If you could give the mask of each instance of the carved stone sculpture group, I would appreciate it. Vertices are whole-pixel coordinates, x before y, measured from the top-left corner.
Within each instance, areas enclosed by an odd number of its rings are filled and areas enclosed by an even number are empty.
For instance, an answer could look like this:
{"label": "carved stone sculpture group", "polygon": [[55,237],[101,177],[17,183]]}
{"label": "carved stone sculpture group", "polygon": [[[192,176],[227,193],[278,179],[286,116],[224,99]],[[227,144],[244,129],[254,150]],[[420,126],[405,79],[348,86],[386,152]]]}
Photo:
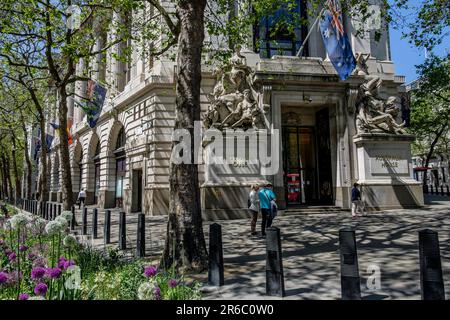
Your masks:
{"label": "carved stone sculpture group", "polygon": [[216,128],[220,130],[228,128],[235,129],[245,129],[252,128],[257,129],[265,127],[264,116],[264,112],[259,106],[256,99],[259,96],[253,86],[252,79],[252,69],[246,64],[246,59],[241,53],[238,47],[235,54],[230,58],[229,63],[215,71],[217,82],[210,97],[210,105],[203,119],[203,122],[206,129],[212,128]]}
{"label": "carved stone sculpture group", "polygon": [[405,123],[399,124],[395,121],[400,111],[396,104],[396,97],[392,96],[385,100],[379,97],[377,91],[381,84],[381,79],[378,77],[374,77],[359,87],[358,95],[356,101],[356,108],[357,112],[356,117],[356,123],[357,133],[380,133],[401,134],[405,134],[406,132],[404,128]]}

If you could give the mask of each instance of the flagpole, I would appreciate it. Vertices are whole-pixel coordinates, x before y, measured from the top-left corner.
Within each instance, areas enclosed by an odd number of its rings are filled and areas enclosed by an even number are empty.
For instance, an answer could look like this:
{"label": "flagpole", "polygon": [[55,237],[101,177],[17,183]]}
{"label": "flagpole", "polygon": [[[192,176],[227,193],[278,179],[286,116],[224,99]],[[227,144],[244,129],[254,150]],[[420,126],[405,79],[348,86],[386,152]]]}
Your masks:
{"label": "flagpole", "polygon": [[313,24],[308,32],[308,33],[297,53],[296,56],[299,57],[302,53],[307,42],[312,32],[316,25],[323,13],[325,9],[325,7],[323,7]]}

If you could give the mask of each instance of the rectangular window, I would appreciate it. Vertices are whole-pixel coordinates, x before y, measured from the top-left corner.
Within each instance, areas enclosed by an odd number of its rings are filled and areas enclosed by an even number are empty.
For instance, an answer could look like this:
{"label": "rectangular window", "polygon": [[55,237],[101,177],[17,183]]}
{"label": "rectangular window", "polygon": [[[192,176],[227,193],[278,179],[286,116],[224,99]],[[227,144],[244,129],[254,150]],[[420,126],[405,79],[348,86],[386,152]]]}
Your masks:
{"label": "rectangular window", "polygon": [[[307,7],[304,0],[298,0],[295,6],[287,8],[284,6],[280,8],[271,15],[262,18],[254,27],[254,43],[255,51],[259,53],[262,58],[270,58],[275,55],[290,56],[295,56],[302,43],[302,37],[307,35],[307,27],[302,25],[301,21],[306,21],[306,10],[302,9]],[[303,55],[307,55],[308,50],[306,47],[303,51]]]}

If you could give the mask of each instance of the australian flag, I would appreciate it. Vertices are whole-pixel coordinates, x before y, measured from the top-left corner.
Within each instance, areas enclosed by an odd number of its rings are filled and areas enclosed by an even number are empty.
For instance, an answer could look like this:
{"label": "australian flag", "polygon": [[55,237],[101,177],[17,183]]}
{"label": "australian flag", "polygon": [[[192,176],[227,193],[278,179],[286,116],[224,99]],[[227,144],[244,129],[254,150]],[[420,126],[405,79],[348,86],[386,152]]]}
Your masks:
{"label": "australian flag", "polygon": [[354,56],[347,36],[344,30],[342,15],[339,3],[339,0],[328,0],[325,5],[325,10],[320,21],[320,28],[325,47],[331,62],[339,75],[341,80],[346,80],[356,67],[356,61]]}
{"label": "australian flag", "polygon": [[95,127],[103,106],[106,95],[106,88],[101,85],[93,80],[88,80],[87,84],[86,95],[86,100],[82,102],[77,102],[87,115],[87,119],[88,123],[91,128]]}

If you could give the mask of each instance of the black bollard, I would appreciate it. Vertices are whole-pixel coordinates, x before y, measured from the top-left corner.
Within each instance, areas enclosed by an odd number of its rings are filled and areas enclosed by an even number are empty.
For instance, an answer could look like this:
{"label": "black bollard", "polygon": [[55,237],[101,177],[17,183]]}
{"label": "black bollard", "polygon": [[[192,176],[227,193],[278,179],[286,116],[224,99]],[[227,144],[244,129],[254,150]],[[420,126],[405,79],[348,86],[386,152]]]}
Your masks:
{"label": "black bollard", "polygon": [[125,250],[126,248],[126,223],[125,212],[120,212],[119,215],[119,249],[121,250]]}
{"label": "black bollard", "polygon": [[104,243],[105,245],[110,243],[111,229],[111,211],[109,210],[105,210],[104,227]]}
{"label": "black bollard", "polygon": [[266,229],[266,294],[272,296],[277,296],[284,297],[285,295],[284,277],[282,259],[282,254],[280,233],[280,229],[276,227],[271,227]]}
{"label": "black bollard", "polygon": [[421,295],[423,300],[445,300],[445,295],[442,270],[439,246],[438,232],[427,229],[419,231],[419,247],[420,269]]}
{"label": "black bollard", "polygon": [[49,203],[49,215],[48,219],[49,218],[48,220],[52,220],[53,218],[53,207],[54,209],[53,203]]}
{"label": "black bollard", "polygon": [[59,204],[58,206],[58,210],[57,215],[60,216],[62,211],[62,204]]}
{"label": "black bollard", "polygon": [[85,206],[83,209],[82,218],[82,235],[87,235],[87,220],[88,210]]}
{"label": "black bollard", "polygon": [[359,271],[358,264],[357,249],[356,244],[355,231],[349,228],[344,228],[339,231],[340,257],[341,271],[341,291],[343,300],[361,300],[361,295]]}
{"label": "black bollard", "polygon": [[96,239],[97,237],[97,233],[98,215],[98,209],[96,208],[93,209],[92,222],[92,235],[93,239]]}
{"label": "black bollard", "polygon": [[224,274],[223,255],[222,236],[221,225],[216,223],[210,224],[209,243],[209,261],[208,280],[209,284],[216,286],[220,286],[224,285]]}
{"label": "black bollard", "polygon": [[447,192],[447,196],[450,196],[450,188],[448,184],[446,187]]}
{"label": "black bollard", "polygon": [[138,214],[137,235],[137,239],[136,256],[139,257],[145,257],[145,215],[144,213],[140,213]]}
{"label": "black bollard", "polygon": [[76,221],[75,214],[75,207],[73,204],[71,208],[72,218],[70,224],[70,228],[72,231],[75,230]]}

